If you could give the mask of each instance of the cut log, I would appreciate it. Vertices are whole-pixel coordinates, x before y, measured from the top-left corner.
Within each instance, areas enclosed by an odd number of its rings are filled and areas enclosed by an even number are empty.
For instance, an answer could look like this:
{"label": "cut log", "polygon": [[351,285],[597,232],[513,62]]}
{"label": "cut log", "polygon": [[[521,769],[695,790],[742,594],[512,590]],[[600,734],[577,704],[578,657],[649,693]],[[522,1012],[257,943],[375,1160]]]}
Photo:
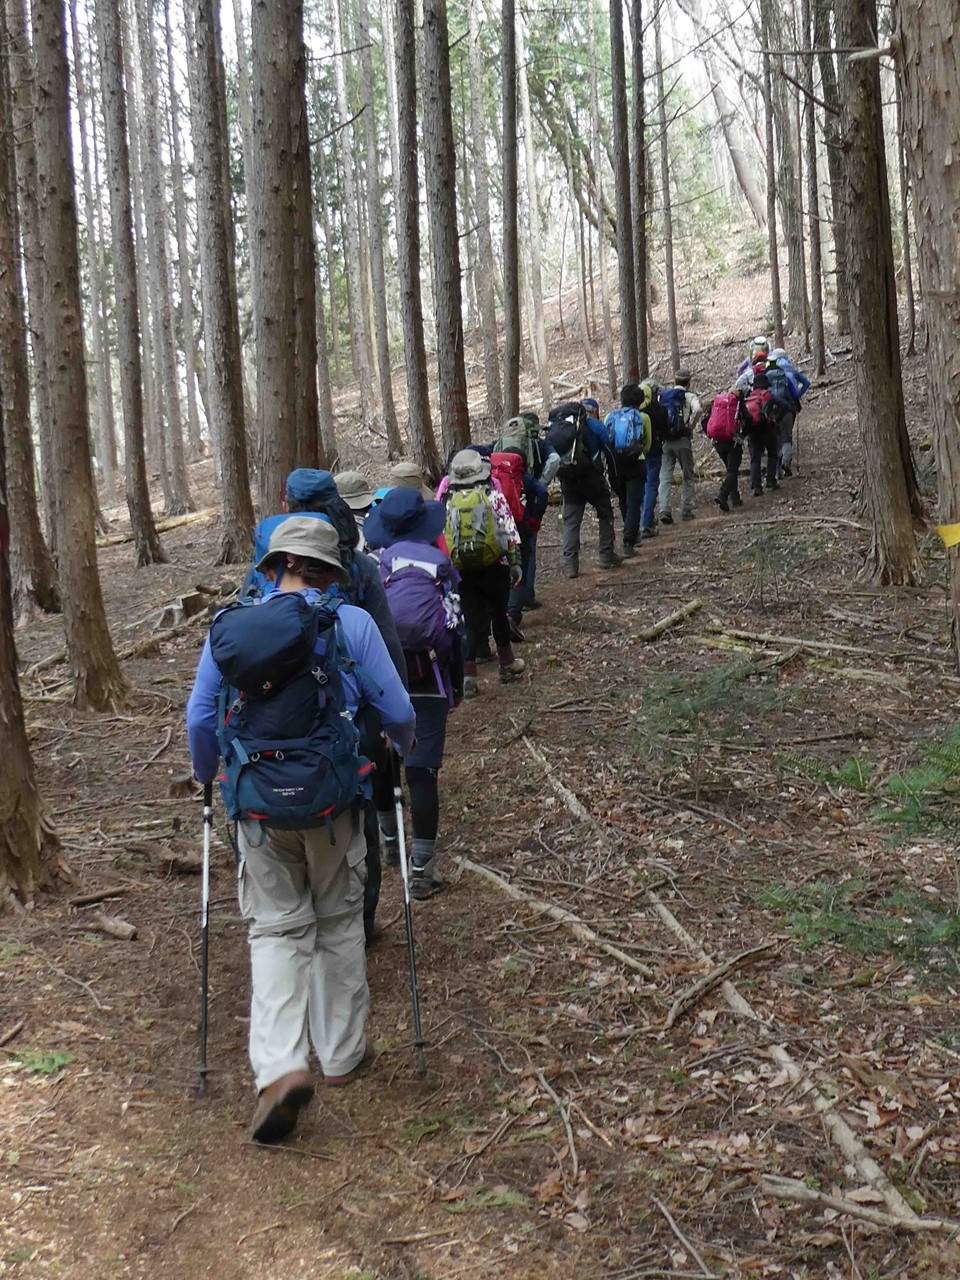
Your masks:
{"label": "cut log", "polygon": [[123,941],[133,941],[137,935],[137,928],[128,922],[119,917],[98,912],[93,916],[92,923],[93,927],[104,934]]}
{"label": "cut log", "polygon": [[703,601],[698,598],[687,603],[649,627],[634,633],[635,639],[647,642],[654,640],[673,627],[684,621],[703,607]]}

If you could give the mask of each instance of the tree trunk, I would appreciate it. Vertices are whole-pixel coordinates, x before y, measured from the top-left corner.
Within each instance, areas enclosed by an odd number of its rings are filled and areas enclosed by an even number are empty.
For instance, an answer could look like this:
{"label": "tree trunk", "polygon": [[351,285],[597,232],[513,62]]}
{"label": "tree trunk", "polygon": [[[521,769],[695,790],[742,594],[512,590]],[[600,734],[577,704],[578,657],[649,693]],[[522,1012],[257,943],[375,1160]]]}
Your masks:
{"label": "tree trunk", "polygon": [[[0,56],[0,401],[4,441],[0,442],[8,464],[5,474],[4,514],[9,501],[10,531],[10,560],[4,554],[5,592],[12,592],[12,607],[17,621],[27,621],[39,611],[56,612],[59,608],[55,568],[43,537],[37,500],[31,437],[30,398],[25,332],[26,327],[19,258],[19,224],[15,185],[14,138],[8,56]],[[7,48],[6,20],[0,7],[0,46]]]}
{"label": "tree trunk", "polygon": [[824,138],[831,192],[831,224],[834,254],[836,319],[839,332],[845,334],[850,332],[850,311],[846,256],[846,231],[847,219],[843,193],[844,189],[842,142],[840,127],[841,106],[834,55],[829,51],[831,47],[830,10],[831,0],[813,0],[814,45],[821,51],[818,55],[823,100],[827,109],[824,113]]}
{"label": "tree trunk", "polygon": [[543,232],[536,169],[536,159],[526,60],[526,53],[522,17],[517,26],[518,85],[524,136],[525,169],[528,207],[528,237],[531,293],[532,297],[531,330],[534,359],[540,383],[543,416],[546,418],[552,405],[552,389],[545,333],[541,253],[540,249]]}
{"label": "tree trunk", "polygon": [[220,12],[215,0],[188,0],[192,29],[188,33],[188,61],[197,194],[197,207],[201,269],[201,293],[206,356],[207,396],[213,437],[219,450],[222,506],[217,564],[240,563],[249,558],[254,514],[251,500],[242,385],[242,369],[238,306],[229,268],[230,234],[227,225],[229,206],[223,187],[223,153],[227,146],[219,109],[219,43],[216,32]]}
{"label": "tree trunk", "polygon": [[341,162],[340,212],[344,223],[344,241],[343,254],[346,270],[351,335],[351,345],[355,376],[358,383],[361,417],[365,423],[372,421],[371,380],[371,361],[368,355],[366,317],[360,255],[360,232],[353,155],[360,151],[351,123],[351,112],[346,79],[344,25],[341,9],[344,0],[330,0],[330,12],[333,36],[338,120],[339,129],[337,140]]}
{"label": "tree trunk", "polygon": [[[258,326],[256,310],[257,304],[257,295],[252,283],[254,250],[252,242],[253,212],[256,198],[253,185],[254,163],[252,159],[254,145],[253,141],[252,102],[247,39],[241,0],[233,0],[234,29],[237,48],[238,81],[242,155],[243,161],[246,243],[251,284],[251,312],[253,332],[253,346],[256,351]],[[247,428],[253,425],[253,417],[247,416]],[[235,286],[233,292],[236,297]]]}
{"label": "tree trunk", "polygon": [[323,295],[323,283],[317,266],[315,277],[315,296],[317,349],[318,411],[321,451],[325,467],[332,470],[336,466],[338,459],[332,389],[329,363],[327,329]]}
{"label": "tree trunk", "polygon": [[[601,225],[598,237],[598,262],[600,274],[601,308],[607,371],[607,382],[612,400],[616,396],[617,386],[607,261],[607,237]],[[599,75],[594,9],[591,5],[590,15],[591,94],[592,142],[594,154],[600,156],[600,118],[598,85]],[[596,174],[598,203],[603,218],[602,210],[604,206],[601,168],[598,163]]]}
{"label": "tree trunk", "polygon": [[99,41],[100,77],[104,117],[111,220],[111,234],[120,380],[124,430],[125,489],[138,567],[166,561],[151,510],[145,460],[143,395],[140,341],[141,320],[138,302],[137,269],[133,235],[129,157],[127,139],[127,110],[123,79],[122,28],[119,0],[96,0],[96,17]]}
{"label": "tree trunk", "polygon": [[367,0],[358,0],[357,43],[360,49],[360,60],[364,102],[364,125],[366,152],[366,185],[368,237],[374,311],[374,327],[383,421],[387,437],[388,459],[401,457],[402,448],[393,393],[387,309],[386,280],[384,261],[384,233],[381,212],[382,201],[375,92],[369,16]]}
{"label": "tree trunk", "polygon": [[[771,77],[771,101],[776,132],[776,185],[779,198],[783,230],[788,252],[788,284],[787,309],[784,326],[786,332],[803,331],[806,308],[803,261],[803,240],[802,207],[794,124],[791,106],[791,87],[782,73],[782,58],[778,58]],[[766,29],[765,48],[779,48],[785,43],[779,8],[770,0],[765,0]]]}
{"label": "tree trunk", "polygon": [[622,0],[610,0],[610,70],[612,82],[613,162],[615,186],[620,315],[620,340],[622,375],[625,382],[634,382],[639,378],[634,250],[633,243],[629,147]]}
{"label": "tree trunk", "polygon": [[135,0],[137,33],[143,96],[143,132],[141,136],[144,180],[143,191],[148,230],[147,241],[157,325],[166,428],[164,435],[172,501],[168,505],[168,514],[179,514],[193,510],[186,471],[172,302],[173,290],[167,243],[166,211],[164,193],[166,184],[161,161],[158,124],[159,120],[158,76],[152,14],[153,0]]}
{"label": "tree trunk", "polygon": [[202,457],[204,452],[197,398],[196,347],[192,274],[190,268],[189,239],[180,132],[184,125],[174,71],[174,45],[170,11],[170,0],[163,0],[167,59],[168,117],[170,132],[171,173],[175,236],[177,249],[181,306],[182,336],[185,370],[187,413],[187,430],[192,461]]}
{"label": "tree trunk", "polygon": [[649,371],[649,342],[646,299],[647,295],[648,222],[647,211],[645,111],[642,0],[633,0],[630,11],[631,44],[632,48],[631,125],[632,154],[631,163],[633,234],[633,253],[636,299],[635,308],[637,335],[638,368],[641,376],[645,377]]}
{"label": "tree trunk", "polygon": [[[813,366],[815,375],[822,375],[826,368],[822,280],[822,262],[818,182],[815,104],[812,97],[814,84],[812,52],[810,56],[802,58],[803,81],[806,92],[806,154],[810,256],[811,311],[813,351]],[[811,0],[801,0],[802,42],[812,51],[811,5]]]}
{"label": "tree trunk", "polygon": [[320,435],[317,374],[316,285],[316,260],[306,86],[306,51],[302,39],[302,14],[296,42],[290,53],[290,65],[293,75],[291,90],[291,141],[293,160],[295,357],[296,368],[295,409],[298,465],[309,467],[325,466],[323,443]]}
{"label": "tree trunk", "polygon": [[441,427],[445,450],[464,448],[469,441],[470,429],[464,357],[460,264],[455,179],[456,158],[451,113],[451,87],[446,0],[425,0],[422,55],[423,147],[426,191],[432,250]]}
{"label": "tree trunk", "polygon": [[[847,225],[847,248],[851,301],[851,333],[864,472],[864,499],[874,532],[869,569],[883,584],[914,584],[920,580],[921,568],[914,529],[908,468],[912,472],[908,440],[906,457],[902,445],[906,436],[886,162],[883,135],[879,63],[874,59],[842,62],[844,162],[847,204],[854,213]],[[875,0],[837,0],[837,42],[844,47],[875,47],[877,36]]]}
{"label": "tree trunk", "polygon": [[35,136],[37,164],[39,232],[44,249],[44,318],[49,352],[58,352],[51,387],[57,482],[58,548],[65,634],[77,705],[104,710],[123,698],[126,688],[109,636],[97,566],[94,520],[94,492],[89,449],[88,404],[83,345],[74,172],[71,150],[65,29],[62,0],[41,0],[33,5],[32,24],[36,74]]}
{"label": "tree trunk", "polygon": [[[588,369],[593,367],[593,356],[590,341],[585,273],[583,260],[582,221],[578,216],[578,211],[575,201],[570,197],[569,206],[572,217],[578,313],[578,325],[583,351],[585,364]],[[568,139],[565,160],[568,171],[573,169]]]}
{"label": "tree trunk", "polygon": [[254,0],[252,28],[253,164],[252,184],[255,195],[250,241],[255,248],[253,286],[257,294],[257,402],[260,473],[259,497],[262,514],[277,509],[284,496],[287,475],[297,464],[294,246],[295,232],[291,127],[290,55],[302,38],[302,5],[299,0],[277,6],[266,0]]}
{"label": "tree trunk", "polygon": [[900,196],[900,211],[904,289],[907,315],[907,341],[906,356],[914,356],[916,349],[916,305],[913,281],[913,269],[911,247],[911,232],[909,210],[909,179],[906,156],[906,140],[904,132],[902,83],[901,76],[896,76],[896,138]]}
{"label": "tree trunk", "polygon": [[[335,257],[334,253],[323,143],[319,141],[315,152],[317,173],[316,180],[320,197],[321,217],[326,258],[329,306],[329,325],[334,363],[334,375],[338,387],[342,382],[340,323],[339,310],[336,293]],[[326,451],[332,458],[336,452],[335,441],[333,437],[334,446],[332,452],[328,445]],[[329,429],[333,430],[332,422]],[[398,208],[400,203],[398,195]]]}
{"label": "tree trunk", "polygon": [[[960,367],[956,356],[960,347],[960,256],[957,251],[960,207],[960,170],[955,153],[960,132],[960,102],[956,90],[960,79],[960,37],[953,0],[898,0],[896,11],[899,39],[897,62],[903,105],[904,142],[913,188],[920,282],[926,305],[926,366],[939,479],[939,516],[942,524],[960,524]],[[954,650],[960,656],[960,544],[947,549]]]}
{"label": "tree trunk", "polygon": [[[32,760],[18,678],[7,532],[11,523],[6,496],[6,472],[4,450],[4,433],[0,429],[0,755],[5,763],[0,775],[0,911],[13,903],[26,904],[32,900],[37,890],[46,887],[53,877],[58,846],[54,835],[45,821]],[[8,133],[8,123],[4,120],[4,130]]]}
{"label": "tree trunk", "polygon": [[399,167],[397,174],[397,215],[396,222],[401,311],[404,339],[408,418],[408,436],[413,457],[424,473],[432,478],[439,476],[440,464],[434,433],[429,393],[421,292],[418,153],[417,137],[416,40],[412,8],[406,0],[397,0],[394,12],[396,27],[396,71]]}
{"label": "tree trunk", "polygon": [[502,0],[501,19],[502,83],[502,146],[503,164],[502,187],[504,314],[504,383],[503,410],[508,419],[519,413],[519,385],[521,346],[519,263],[519,224],[517,86],[516,0]]}
{"label": "tree trunk", "polygon": [[737,109],[729,102],[723,87],[721,72],[715,57],[707,46],[704,52],[704,61],[711,88],[711,92],[737,183],[759,228],[766,229],[767,215],[763,195],[756,180],[739,125]]}
{"label": "tree trunk", "polygon": [[[782,347],[784,343],[784,322],[780,282],[776,206],[777,189],[775,156],[771,58],[766,52],[763,56],[763,89],[767,191],[767,223],[771,286],[771,306],[776,347]],[[761,38],[764,48],[770,49],[770,41],[773,37],[770,19],[771,0],[761,0]]]}
{"label": "tree trunk", "polygon": [[670,189],[670,168],[666,105],[663,75],[663,64],[659,8],[654,17],[659,130],[660,134],[660,160],[661,194],[664,233],[665,279],[668,333],[671,358],[674,370],[679,369],[681,361],[677,319],[674,268],[672,204]]}
{"label": "tree trunk", "polygon": [[470,122],[475,156],[475,191],[478,239],[477,288],[483,344],[487,414],[496,425],[503,417],[503,400],[501,388],[497,322],[494,290],[495,270],[490,218],[489,180],[486,139],[486,106],[484,98],[483,70],[480,40],[480,0],[468,0],[467,9],[468,22]]}

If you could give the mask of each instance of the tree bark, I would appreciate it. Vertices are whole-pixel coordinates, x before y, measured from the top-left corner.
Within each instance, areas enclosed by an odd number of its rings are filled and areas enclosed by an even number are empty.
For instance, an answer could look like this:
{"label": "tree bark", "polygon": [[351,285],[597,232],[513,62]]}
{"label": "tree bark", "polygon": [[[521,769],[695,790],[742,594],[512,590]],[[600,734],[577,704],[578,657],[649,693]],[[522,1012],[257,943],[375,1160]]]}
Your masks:
{"label": "tree bark", "polygon": [[615,186],[620,315],[620,342],[622,375],[625,382],[635,382],[639,377],[634,251],[633,244],[629,146],[622,0],[610,0],[610,69],[612,82],[613,162]]}
{"label": "tree bark", "polygon": [[49,352],[58,353],[50,388],[56,462],[59,565],[66,640],[77,705],[105,710],[124,697],[126,687],[110,640],[97,567],[94,519],[94,492],[89,447],[88,403],[83,345],[74,171],[71,151],[65,28],[62,0],[39,0],[33,5],[32,24],[36,74],[35,136],[37,164],[39,232],[44,248],[43,311]]}
{"label": "tree bark", "polygon": [[470,120],[475,160],[475,190],[478,240],[477,289],[483,345],[487,414],[496,425],[503,415],[503,400],[501,388],[497,322],[494,290],[495,270],[490,218],[489,180],[486,139],[486,111],[480,38],[480,0],[467,0],[469,55],[469,92]]}
{"label": "tree bark", "polygon": [[519,385],[521,346],[519,263],[519,225],[516,7],[515,0],[502,0],[501,17],[502,84],[502,149],[503,161],[502,190],[504,314],[504,382],[503,409],[506,419],[519,413]]}
{"label": "tree bark", "polygon": [[148,230],[147,241],[155,310],[165,413],[165,442],[171,497],[166,513],[174,515],[193,510],[186,470],[172,302],[173,289],[167,242],[166,212],[164,199],[165,181],[161,162],[158,125],[159,119],[158,74],[152,16],[153,0],[135,0],[136,20],[144,108],[142,133],[143,191]]}
{"label": "tree bark", "polygon": [[[778,58],[772,70],[770,86],[772,111],[776,130],[776,186],[780,204],[782,225],[788,253],[788,279],[787,308],[784,323],[785,332],[803,331],[806,307],[803,262],[802,206],[790,87],[782,72],[783,58]],[[765,48],[779,48],[785,43],[779,8],[770,0],[764,0],[765,20]]]}
{"label": "tree bark", "polygon": [[824,113],[824,138],[831,192],[831,225],[834,255],[836,320],[839,333],[850,333],[850,311],[846,256],[846,210],[844,204],[844,182],[840,117],[841,105],[834,57],[831,51],[830,8],[831,0],[813,0],[813,38],[815,47],[821,50],[818,56],[822,96],[827,109]]}
{"label": "tree bark", "polygon": [[[340,318],[336,292],[336,282],[335,261],[327,184],[325,155],[322,141],[318,141],[315,153],[316,163],[316,178],[320,199],[321,217],[324,239],[329,311],[329,327],[334,365],[334,376],[338,387],[342,382],[340,327]],[[327,441],[326,451],[331,458],[336,454],[335,437],[331,437],[333,449]],[[397,203],[399,209],[400,201],[398,194]],[[330,431],[334,430],[331,422]]]}
{"label": "tree bark", "polygon": [[[254,163],[252,159],[253,145],[252,101],[248,55],[248,45],[241,0],[233,0],[233,11],[237,56],[241,142],[243,162],[246,239],[248,266],[251,282],[250,303],[253,333],[253,347],[256,351],[258,326],[256,310],[258,300],[256,291],[253,287],[253,265],[254,249],[252,242],[253,213],[255,202],[253,179]],[[249,429],[253,424],[253,418],[249,414],[246,421]]]}
{"label": "tree bark", "polygon": [[823,307],[821,236],[818,181],[815,104],[812,97],[814,84],[812,51],[811,0],[801,0],[802,40],[812,54],[802,59],[803,82],[807,95],[805,105],[805,128],[810,256],[811,311],[813,356],[814,375],[822,375],[826,368],[826,358]]}
{"label": "tree bark", "polygon": [[254,206],[251,235],[253,250],[253,287],[257,294],[257,406],[260,459],[260,505],[263,513],[277,509],[284,496],[286,477],[296,465],[296,382],[293,175],[291,132],[290,53],[302,36],[302,5],[299,0],[277,6],[266,0],[254,0],[252,25],[253,169]]}
{"label": "tree bark", "polygon": [[[600,274],[601,308],[607,371],[607,382],[612,400],[616,396],[617,386],[607,261],[607,236],[601,226],[598,237],[598,262]],[[599,74],[594,7],[590,8],[590,29],[592,142],[594,154],[600,155],[600,116],[598,82]],[[603,208],[603,192],[601,172],[598,163],[596,176],[598,201],[601,211]]]}
{"label": "tree bark", "polygon": [[906,356],[913,356],[916,351],[916,304],[913,280],[913,268],[911,246],[911,232],[909,208],[909,192],[910,186],[906,155],[906,141],[904,133],[902,79],[896,76],[896,137],[900,198],[900,225],[902,245],[902,260],[907,328],[907,341]]}
{"label": "tree bark", "polygon": [[433,426],[426,357],[421,289],[418,151],[417,139],[416,42],[413,11],[407,0],[396,0],[395,11],[398,150],[401,161],[397,174],[397,231],[401,310],[404,338],[408,417],[408,437],[414,458],[424,474],[432,478],[438,477],[441,470]]}
{"label": "tree bark", "polygon": [[123,76],[122,29],[119,0],[95,0],[107,158],[121,398],[124,428],[125,491],[138,567],[167,560],[154,524],[147,479],[144,438],[144,416],[136,255],[134,248],[129,156],[127,140],[127,110]]}
{"label": "tree bark", "polygon": [[[874,59],[842,62],[844,166],[848,207],[854,212],[847,225],[847,248],[851,303],[851,329],[864,473],[864,497],[873,532],[869,566],[874,576],[887,585],[914,584],[920,580],[921,569],[913,523],[912,494],[915,490],[905,423],[888,188],[883,133],[879,63]],[[877,36],[875,0],[837,0],[837,42],[844,47],[875,47]]]}
{"label": "tree bark", "polygon": [[552,406],[552,389],[545,333],[541,254],[540,247],[543,234],[536,168],[536,156],[527,72],[527,60],[522,17],[517,25],[518,84],[524,139],[525,170],[528,208],[528,238],[532,308],[530,317],[534,360],[540,383],[542,412],[545,419]]}
{"label": "tree bark", "polygon": [[767,215],[763,195],[755,178],[739,125],[737,109],[729,102],[723,87],[721,72],[716,59],[710,50],[706,49],[704,55],[704,63],[710,82],[711,92],[735,176],[759,229],[766,229]]}
{"label": "tree bark", "polygon": [[[16,195],[12,101],[8,56],[0,56],[0,407],[7,465],[4,502],[9,504],[10,531],[9,566],[4,555],[5,572],[9,574],[4,589],[12,592],[12,607],[17,621],[29,621],[38,611],[57,612],[59,605],[55,567],[43,537],[36,491],[31,433],[30,398],[25,331],[26,327],[18,248],[20,231]],[[6,20],[0,7],[0,47],[7,48]]]}
{"label": "tree bark", "polygon": [[455,179],[456,160],[451,112],[451,87],[446,0],[424,0],[422,61],[423,141],[425,178],[432,250],[441,427],[445,450],[462,449],[468,444],[470,430],[464,357],[461,282]]}
{"label": "tree bark", "polygon": [[[960,367],[957,356],[960,345],[960,255],[957,248],[960,231],[960,170],[955,153],[960,132],[960,101],[956,92],[960,77],[960,37],[953,0],[898,0],[896,7],[898,31],[897,69],[903,101],[904,144],[913,188],[920,282],[926,306],[926,363],[939,481],[939,517],[943,524],[960,524]],[[947,549],[954,648],[960,665],[960,544]]]}
{"label": "tree bark", "polygon": [[220,12],[215,0],[188,0],[191,23],[188,56],[201,270],[201,294],[206,356],[207,396],[213,437],[219,450],[222,506],[217,564],[240,563],[249,558],[254,515],[250,489],[242,383],[242,368],[238,305],[229,267],[231,237],[226,223],[230,207],[223,188],[223,155],[226,145],[219,108],[219,43],[216,32]]}
{"label": "tree bark", "polygon": [[661,197],[664,234],[665,275],[668,334],[671,358],[674,370],[679,369],[681,361],[677,320],[674,269],[672,205],[670,189],[670,167],[666,104],[664,85],[660,18],[658,8],[654,18],[660,147]]}
{"label": "tree bark", "polygon": [[[780,282],[776,206],[777,188],[775,151],[771,59],[769,53],[763,53],[763,89],[767,191],[767,223],[771,286],[771,305],[776,346],[782,347],[784,343],[784,321]],[[769,49],[772,32],[770,20],[771,0],[761,0],[761,37],[764,47]]]}
{"label": "tree bark", "polygon": [[303,40],[301,13],[296,42],[290,53],[290,66],[293,72],[291,91],[291,141],[293,160],[295,359],[296,366],[295,411],[298,465],[310,467],[325,466],[323,444],[320,434],[317,379],[316,280],[316,258],[306,86],[306,52]]}
{"label": "tree bark", "polygon": [[641,376],[646,377],[649,371],[649,341],[647,315],[647,302],[648,215],[647,210],[645,112],[642,3],[638,0],[632,0],[630,12],[631,46],[632,51],[631,122],[632,155],[631,160],[633,243],[633,252],[636,298],[635,308],[637,335],[638,368]]}

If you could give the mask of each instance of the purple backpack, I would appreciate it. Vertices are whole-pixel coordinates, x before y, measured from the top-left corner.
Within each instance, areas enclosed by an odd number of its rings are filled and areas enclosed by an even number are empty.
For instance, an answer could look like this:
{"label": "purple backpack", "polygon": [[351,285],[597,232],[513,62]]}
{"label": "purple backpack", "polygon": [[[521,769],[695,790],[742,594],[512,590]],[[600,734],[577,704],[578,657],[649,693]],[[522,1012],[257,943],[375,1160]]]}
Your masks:
{"label": "purple backpack", "polygon": [[459,643],[460,611],[458,592],[459,577],[448,555],[432,545],[420,542],[400,541],[378,552],[381,580],[412,678],[428,667],[434,671],[440,691],[450,696],[449,682],[446,677],[455,644]]}

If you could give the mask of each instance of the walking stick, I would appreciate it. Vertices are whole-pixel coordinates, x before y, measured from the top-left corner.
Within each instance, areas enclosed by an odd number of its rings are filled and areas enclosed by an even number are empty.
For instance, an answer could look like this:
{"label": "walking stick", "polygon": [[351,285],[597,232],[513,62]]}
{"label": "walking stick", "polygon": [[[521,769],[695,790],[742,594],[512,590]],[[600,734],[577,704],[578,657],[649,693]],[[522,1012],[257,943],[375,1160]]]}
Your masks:
{"label": "walking stick", "polygon": [[424,1051],[426,1042],[423,1037],[421,1026],[412,913],[409,884],[409,878],[403,808],[403,797],[399,757],[395,751],[391,750],[400,868],[403,887],[404,911],[410,979],[415,1049],[418,1073],[422,1076],[426,1074],[426,1065]]}
{"label": "walking stick", "polygon": [[207,1077],[208,982],[210,863],[210,847],[213,818],[213,792],[212,783],[205,783],[203,791],[203,841],[201,927],[201,966],[200,1064],[198,1070],[199,1078],[198,1090],[201,1096],[206,1093]]}

